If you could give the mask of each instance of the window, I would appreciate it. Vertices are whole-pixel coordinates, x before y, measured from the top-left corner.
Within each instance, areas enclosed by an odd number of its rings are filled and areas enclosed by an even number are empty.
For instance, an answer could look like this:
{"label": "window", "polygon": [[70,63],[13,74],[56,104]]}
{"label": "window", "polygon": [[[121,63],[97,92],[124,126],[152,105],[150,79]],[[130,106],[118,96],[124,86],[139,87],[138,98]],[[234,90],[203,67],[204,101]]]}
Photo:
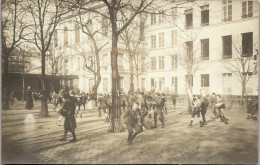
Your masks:
{"label": "window", "polygon": [[156,14],[151,14],[151,25],[155,25],[156,23]]}
{"label": "window", "polygon": [[118,55],[118,69],[119,71],[123,71],[124,67],[123,69],[123,55],[124,54],[120,53]]}
{"label": "window", "polygon": [[108,78],[103,78],[103,92],[108,92]]}
{"label": "window", "polygon": [[162,33],[159,33],[159,47],[164,47],[164,32],[160,32]]}
{"label": "window", "polygon": [[56,29],[54,32],[54,46],[57,47],[58,47],[58,34],[56,33],[58,33]]}
{"label": "window", "polygon": [[159,24],[161,23],[165,23],[165,14],[159,14],[159,22],[158,20]]}
{"label": "window", "polygon": [[107,19],[103,17],[102,20],[102,34],[103,36],[107,36],[108,34],[108,20]]}
{"label": "window", "polygon": [[224,60],[226,58],[232,58],[232,35],[228,35],[230,36],[224,36],[222,37],[223,43],[223,56]]}
{"label": "window", "polygon": [[156,48],[156,36],[154,35],[155,36],[151,36],[151,48]]}
{"label": "window", "polygon": [[193,26],[193,16],[192,9],[188,9],[190,10],[185,10],[186,22],[186,28],[192,28]]}
{"label": "window", "polygon": [[141,87],[142,91],[145,91],[145,78],[142,78],[141,81]]}
{"label": "window", "polygon": [[145,26],[145,23],[141,18],[140,23],[140,40],[143,41],[145,40],[145,34],[144,30]]}
{"label": "window", "polygon": [[155,82],[154,78],[151,78],[151,87],[155,87]]}
{"label": "window", "polygon": [[186,41],[186,53],[188,57],[189,60],[193,60],[193,42],[192,41],[188,41],[187,43]]}
{"label": "window", "polygon": [[80,41],[80,28],[78,24],[75,26],[75,43],[81,42]]}
{"label": "window", "polygon": [[201,42],[201,59],[204,60],[209,60],[209,39],[202,39]]}
{"label": "window", "polygon": [[232,73],[224,73],[223,76],[223,81],[222,90],[223,94],[231,94],[232,90]]}
{"label": "window", "polygon": [[172,60],[171,65],[171,69],[177,69],[177,55],[172,55],[171,57],[172,59],[171,62]]}
{"label": "window", "polygon": [[201,74],[201,87],[209,87],[209,74]]}
{"label": "window", "polygon": [[145,72],[146,67],[145,64],[145,57],[142,56],[141,59],[141,71],[144,72]]}
{"label": "window", "polygon": [[164,56],[159,56],[159,68],[160,70],[164,69]]}
{"label": "window", "polygon": [[64,29],[64,45],[68,45],[68,30],[66,26]]}
{"label": "window", "polygon": [[209,5],[205,5],[207,6],[202,6],[201,9],[202,10],[201,13],[201,26],[209,25]]}
{"label": "window", "polygon": [[172,19],[175,20],[177,19],[177,7],[173,7],[175,8],[172,8]]}
{"label": "window", "polygon": [[151,68],[152,70],[156,70],[156,57],[151,57]]}
{"label": "window", "polygon": [[253,46],[253,33],[251,32],[249,33],[242,33],[242,55],[243,57],[247,57],[252,56]]}
{"label": "window", "polygon": [[226,21],[231,21],[232,19],[232,0],[224,0],[222,1],[223,5],[223,19],[224,23]]}
{"label": "window", "polygon": [[164,87],[164,78],[159,78],[159,90],[162,90]]}
{"label": "window", "polygon": [[171,31],[172,45],[173,46],[177,45],[177,30],[172,30],[174,31]]}
{"label": "window", "polygon": [[80,58],[78,56],[77,60],[78,66],[77,65],[77,69],[79,72],[81,68],[80,67]]}
{"label": "window", "polygon": [[173,93],[174,91],[177,95],[178,91],[178,78],[176,77],[172,77],[172,81]]}
{"label": "window", "polygon": [[121,91],[125,91],[123,90],[124,88],[124,77],[120,77],[120,87]]}
{"label": "window", "polygon": [[[185,75],[186,82],[188,85],[190,81],[191,87],[193,87],[193,75],[190,75],[190,77],[187,75]],[[189,78],[188,79],[188,77],[189,77]]]}
{"label": "window", "polygon": [[253,15],[253,1],[246,1],[242,2],[242,18],[252,17]]}

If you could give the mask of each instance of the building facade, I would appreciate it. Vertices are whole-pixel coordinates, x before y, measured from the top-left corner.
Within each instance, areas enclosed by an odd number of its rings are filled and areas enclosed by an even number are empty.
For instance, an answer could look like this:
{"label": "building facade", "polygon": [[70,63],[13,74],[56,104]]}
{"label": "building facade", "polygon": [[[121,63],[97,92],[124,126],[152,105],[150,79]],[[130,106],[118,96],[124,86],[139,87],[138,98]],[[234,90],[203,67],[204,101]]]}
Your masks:
{"label": "building facade", "polygon": [[[162,10],[165,14],[151,14],[147,21],[146,32],[147,49],[151,67],[146,77],[146,83],[149,90],[154,89],[157,91],[169,91],[184,95],[187,91],[187,74],[192,75],[192,90],[194,94],[198,94],[204,91],[209,95],[213,92],[226,95],[241,95],[242,88],[241,83],[241,74],[246,74],[251,77],[248,81],[246,87],[246,93],[250,95],[258,95],[258,76],[253,68],[259,64],[254,58],[254,55],[258,55],[258,41],[259,35],[258,28],[259,10],[257,1],[241,1],[223,0],[221,1],[195,1],[187,2],[177,1],[173,3],[169,1],[163,5]],[[241,68],[243,63],[246,66],[244,70]]]}

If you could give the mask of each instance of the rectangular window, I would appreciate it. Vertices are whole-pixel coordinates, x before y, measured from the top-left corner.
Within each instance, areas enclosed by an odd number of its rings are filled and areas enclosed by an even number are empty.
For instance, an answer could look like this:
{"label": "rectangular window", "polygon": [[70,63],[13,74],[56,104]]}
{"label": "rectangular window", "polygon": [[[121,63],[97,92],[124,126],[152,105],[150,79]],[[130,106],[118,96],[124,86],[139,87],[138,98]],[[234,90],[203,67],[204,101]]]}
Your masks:
{"label": "rectangular window", "polygon": [[159,24],[164,23],[165,23],[165,14],[159,14],[159,21],[158,19]]}
{"label": "rectangular window", "polygon": [[190,75],[189,79],[188,76],[189,75],[185,75],[186,82],[188,85],[190,81],[191,87],[193,87],[193,75]]}
{"label": "rectangular window", "polygon": [[209,87],[209,74],[201,74],[201,87]]}
{"label": "rectangular window", "polygon": [[232,58],[232,35],[228,35],[230,36],[224,36],[222,37],[223,43],[223,56],[224,60],[226,58]]}
{"label": "rectangular window", "polygon": [[64,29],[64,45],[68,45],[68,31],[66,26]]}
{"label": "rectangular window", "polygon": [[162,90],[164,87],[164,78],[159,78],[159,90]]}
{"label": "rectangular window", "polygon": [[173,7],[175,8],[172,8],[172,19],[175,20],[177,19],[177,7]]}
{"label": "rectangular window", "polygon": [[173,93],[174,91],[177,95],[178,91],[178,78],[176,77],[172,77],[172,81]]}
{"label": "rectangular window", "polygon": [[154,78],[151,78],[151,87],[155,87],[155,83]]}
{"label": "rectangular window", "polygon": [[253,46],[253,33],[251,32],[247,33],[242,33],[242,55],[243,57],[247,57],[252,56]]}
{"label": "rectangular window", "polygon": [[123,69],[123,55],[124,54],[120,53],[118,55],[118,69],[119,71],[123,71],[124,67]]}
{"label": "rectangular window", "polygon": [[177,69],[177,55],[172,55],[171,57],[172,59],[171,62],[172,60],[171,65],[171,69]]}
{"label": "rectangular window", "polygon": [[209,39],[202,39],[201,42],[201,60],[209,60]]}
{"label": "rectangular window", "polygon": [[75,26],[75,43],[81,42],[80,41],[80,27],[77,23]]}
{"label": "rectangular window", "polygon": [[232,73],[223,73],[223,81],[222,90],[223,94],[231,94],[232,92]]}
{"label": "rectangular window", "polygon": [[156,23],[156,14],[151,14],[151,25],[155,25]]}
{"label": "rectangular window", "polygon": [[223,18],[222,18],[224,22],[227,21],[231,21],[232,19],[232,0],[224,0],[222,1],[223,5]]}
{"label": "rectangular window", "polygon": [[151,57],[151,70],[156,70],[156,57]]}
{"label": "rectangular window", "polygon": [[172,45],[173,46],[177,45],[177,30],[172,30],[174,31],[171,31]]}
{"label": "rectangular window", "polygon": [[58,47],[58,34],[56,33],[58,33],[56,29],[54,32],[54,46],[57,47]]}
{"label": "rectangular window", "polygon": [[242,18],[252,17],[253,15],[253,1],[246,1],[242,2]]}
{"label": "rectangular window", "polygon": [[188,9],[190,10],[185,10],[186,24],[186,28],[192,28],[193,26],[193,16],[192,9]]}
{"label": "rectangular window", "polygon": [[123,90],[124,88],[124,77],[120,77],[120,87],[121,91],[125,91]]}
{"label": "rectangular window", "polygon": [[159,69],[162,70],[164,69],[164,56],[159,56]]}
{"label": "rectangular window", "polygon": [[188,41],[187,43],[186,41],[186,53],[188,57],[188,59],[193,60],[193,42],[192,41]]}
{"label": "rectangular window", "polygon": [[162,33],[159,33],[159,47],[164,47],[164,32],[160,32]]}
{"label": "rectangular window", "polygon": [[209,25],[209,5],[205,5],[207,6],[202,6],[201,9],[202,10],[201,13],[201,26],[204,26]]}
{"label": "rectangular window", "polygon": [[156,48],[156,36],[154,35],[155,36],[151,36],[151,48]]}

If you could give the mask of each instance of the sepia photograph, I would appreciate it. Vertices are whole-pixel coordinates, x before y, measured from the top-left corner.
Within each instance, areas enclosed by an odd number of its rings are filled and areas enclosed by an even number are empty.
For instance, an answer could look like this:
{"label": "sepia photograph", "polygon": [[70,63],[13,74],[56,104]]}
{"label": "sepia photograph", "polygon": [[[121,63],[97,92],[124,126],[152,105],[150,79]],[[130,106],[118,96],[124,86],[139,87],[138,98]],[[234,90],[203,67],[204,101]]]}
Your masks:
{"label": "sepia photograph", "polygon": [[1,40],[2,68],[1,157],[1,164],[234,164],[258,164],[258,146],[259,38],[259,2],[255,0],[56,0],[1,0]]}

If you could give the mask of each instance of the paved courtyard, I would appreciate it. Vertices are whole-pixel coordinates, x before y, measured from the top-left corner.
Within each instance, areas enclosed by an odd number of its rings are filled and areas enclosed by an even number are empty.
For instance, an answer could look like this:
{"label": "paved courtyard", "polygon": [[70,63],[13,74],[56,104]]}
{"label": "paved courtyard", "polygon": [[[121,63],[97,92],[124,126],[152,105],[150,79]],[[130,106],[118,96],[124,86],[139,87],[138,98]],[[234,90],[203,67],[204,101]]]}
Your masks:
{"label": "paved courtyard", "polygon": [[[98,117],[98,110],[89,110],[83,111],[83,118],[77,118],[77,125],[76,134],[79,142],[71,143],[57,140],[63,136],[63,126],[57,126],[58,113],[53,111],[52,107],[49,103],[49,109],[50,117],[46,118],[39,118],[40,102],[34,102],[35,106],[34,110],[24,110],[25,102],[18,102],[11,108],[14,110],[2,111],[2,163],[6,164],[13,163],[40,163],[44,164],[49,163],[57,163],[61,164],[66,163],[118,163],[150,163],[154,164],[169,163],[205,163],[203,164],[216,163],[220,164],[227,163],[237,163],[256,164],[258,160],[258,120],[247,120],[245,110],[239,109],[226,110],[226,116],[230,119],[228,124],[223,123],[218,120],[209,120],[210,116],[209,109],[207,114],[208,124],[204,127],[199,127],[198,120],[195,119],[193,127],[189,127],[190,116],[186,114],[186,107],[179,107],[175,110],[170,110],[166,116],[166,127],[146,130],[137,136],[132,145],[126,145],[127,132],[117,133],[110,133],[107,131],[109,124],[104,122],[106,117]],[[149,128],[152,124],[152,119],[147,119],[146,123]],[[71,134],[68,134],[68,140],[72,138]]]}

